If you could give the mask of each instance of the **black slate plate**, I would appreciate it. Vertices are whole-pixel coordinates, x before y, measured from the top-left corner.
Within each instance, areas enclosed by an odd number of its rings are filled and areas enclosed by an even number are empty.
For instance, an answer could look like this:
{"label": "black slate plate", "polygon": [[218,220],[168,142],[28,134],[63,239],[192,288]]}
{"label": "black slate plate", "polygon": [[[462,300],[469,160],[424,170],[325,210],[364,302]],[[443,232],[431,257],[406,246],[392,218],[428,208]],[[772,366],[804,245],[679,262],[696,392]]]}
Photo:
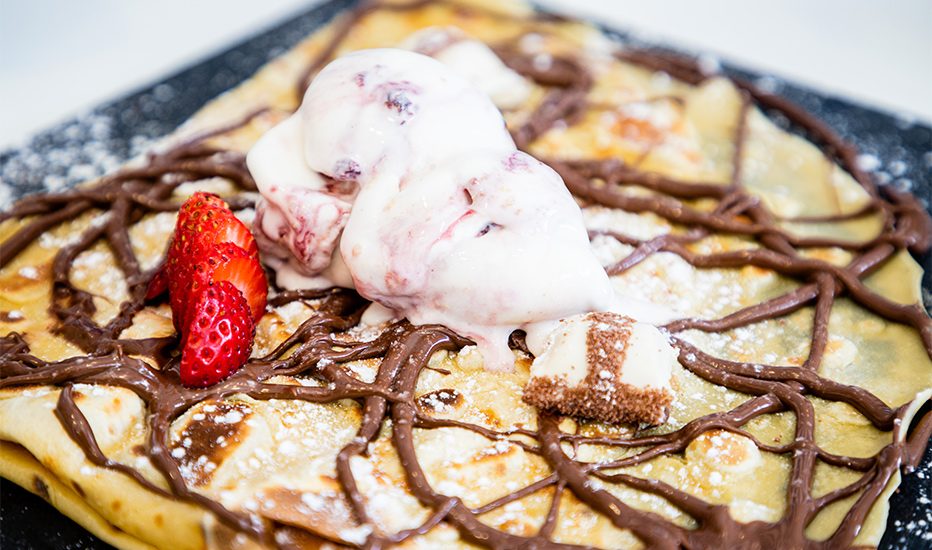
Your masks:
{"label": "black slate plate", "polygon": [[[209,100],[251,76],[260,66],[283,52],[357,0],[331,0],[199,64],[129,96],[98,107],[89,114],[47,130],[22,148],[0,151],[0,203],[25,194],[70,186],[110,171],[180,125]],[[801,87],[769,75],[722,63],[724,71],[777,92],[812,112],[861,149],[866,166],[871,168],[879,183],[912,190],[928,208],[932,190],[932,129],[928,125],[885,113]],[[45,501],[5,479],[0,484],[0,548],[32,550],[102,550],[111,548],[63,515]],[[907,476],[891,501],[889,526],[879,548],[886,550],[929,550],[932,546],[932,445],[917,470]],[[927,310],[932,308],[932,253],[918,259],[924,269],[923,296]],[[627,33],[612,33],[622,40],[637,46],[658,47],[654,44],[635,43]]]}

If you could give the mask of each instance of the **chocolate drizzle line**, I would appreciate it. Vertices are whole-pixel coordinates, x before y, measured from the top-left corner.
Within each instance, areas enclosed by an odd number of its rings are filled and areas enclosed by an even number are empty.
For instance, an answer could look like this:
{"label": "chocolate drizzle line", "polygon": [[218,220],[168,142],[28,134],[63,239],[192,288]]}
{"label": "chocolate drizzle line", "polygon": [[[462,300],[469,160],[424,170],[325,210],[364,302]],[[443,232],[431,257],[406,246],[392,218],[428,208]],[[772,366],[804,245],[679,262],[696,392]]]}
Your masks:
{"label": "chocolate drizzle line", "polygon": [[[844,296],[886,319],[915,328],[932,358],[932,322],[919,304],[901,306],[871,291],[861,280],[903,248],[923,253],[932,241],[930,219],[914,198],[892,189],[879,189],[854,161],[857,151],[817,120],[794,105],[738,81],[745,96],[734,138],[733,174],[729,183],[683,181],[639,170],[616,160],[546,161],[563,176],[569,189],[581,199],[632,212],[650,212],[688,230],[643,241],[621,233],[605,233],[635,250],[607,271],[622,274],[657,252],[674,253],[698,269],[755,266],[796,279],[802,284],[789,292],[716,319],[680,319],[668,324],[684,368],[706,381],[752,396],[732,410],[697,418],[670,434],[596,437],[560,431],[560,418],[541,411],[537,430],[522,428],[500,430],[429,416],[415,397],[416,381],[434,351],[459,349],[470,342],[441,326],[413,326],[404,321],[389,326],[371,342],[347,342],[334,336],[357,325],[368,303],[353,292],[340,289],[280,292],[269,301],[274,308],[295,301],[313,301],[316,313],[267,356],[250,360],[238,373],[210,389],[184,389],[169,353],[178,345],[175,338],[126,339],[119,336],[145,306],[145,290],[153,272],[143,272],[129,244],[128,228],[148,213],[178,209],[170,194],[179,184],[214,176],[225,177],[244,190],[256,190],[241,155],[209,146],[209,137],[235,129],[239,124],[194,137],[92,185],[20,201],[0,218],[27,220],[0,248],[0,265],[5,265],[46,231],[85,212],[104,211],[75,242],[62,248],[53,260],[51,312],[59,332],[88,355],[50,363],[33,356],[21,335],[12,332],[0,340],[0,388],[45,384],[62,386],[55,412],[67,432],[95,465],[124,473],[149,490],[203,506],[228,525],[274,546],[278,525],[246,512],[228,509],[193,490],[170,451],[169,429],[173,421],[198,404],[244,395],[256,400],[285,399],[322,403],[355,398],[363,412],[357,436],[337,454],[337,476],[356,521],[371,519],[349,463],[353,456],[363,455],[386,421],[392,421],[392,443],[402,462],[410,492],[435,512],[419,527],[394,533],[373,531],[364,547],[385,548],[430,530],[442,521],[455,527],[466,540],[492,548],[579,548],[552,540],[561,503],[567,491],[652,548],[849,548],[867,514],[897,470],[915,468],[932,433],[932,413],[926,413],[911,429],[902,423],[909,404],[892,409],[867,390],[834,382],[817,375],[828,341],[828,319],[837,298]],[[779,111],[814,138],[829,158],[850,172],[873,198],[859,214],[881,213],[886,221],[883,234],[867,242],[798,237],[787,232],[741,182],[748,111],[753,103]],[[711,504],[665,483],[616,471],[685,450],[690,442],[715,429],[746,436],[762,451],[793,456],[784,517],[775,523],[740,523],[730,518],[726,506]],[[505,440],[549,463],[551,475],[474,510],[432,486],[422,468],[413,441],[414,429],[465,428],[492,441]],[[170,484],[167,492],[148,481],[135,469],[105,457],[75,401],[78,383],[126,387],[148,406],[146,454]],[[813,326],[809,355],[800,367],[739,363],[711,356],[677,336],[687,330],[722,332],[787,315],[813,305]],[[560,121],[570,124],[584,111],[592,80],[579,60],[560,57],[545,71],[511,45],[495,46],[505,63],[548,89],[543,102],[527,123],[511,132],[523,149]],[[893,441],[872,458],[838,456],[821,449],[814,441],[816,417],[809,396],[850,404],[880,430],[891,432]],[[127,282],[130,297],[106,326],[95,323],[93,297],[73,285],[68,274],[76,256],[100,240],[108,243]],[[523,537],[487,526],[478,517],[539,491],[553,496],[538,533]],[[298,94],[338,49],[344,36],[362,19],[380,10],[407,11],[446,1],[419,0],[411,4],[363,4],[340,21],[333,38],[299,80]],[[600,487],[598,483],[624,486],[659,496],[696,520],[696,529],[678,527],[655,514],[634,509]],[[618,58],[698,85],[706,78],[692,60],[642,51],[626,51]],[[784,411],[794,413],[797,428],[792,442],[778,447],[760,442],[741,427],[753,419]],[[803,530],[824,506],[858,495],[838,529],[825,541],[806,540]],[[819,461],[862,474],[855,483],[816,498],[810,497],[815,466]],[[760,245],[758,249],[702,255],[690,251],[688,245],[715,233],[740,235]],[[642,449],[620,460],[596,465],[567,455],[563,443]],[[835,246],[851,251],[855,258],[844,268],[798,254],[805,248]],[[349,361],[380,358],[378,373],[371,384],[351,376],[341,365]],[[326,384],[319,387],[274,383],[273,377],[310,376]],[[718,201],[711,211],[690,206],[694,199]],[[651,190],[650,197],[623,193],[624,186]],[[533,20],[542,25],[560,21],[542,14]],[[250,202],[232,198],[233,208],[250,207]],[[151,357],[154,365],[131,356]],[[851,216],[819,219],[837,221]]]}

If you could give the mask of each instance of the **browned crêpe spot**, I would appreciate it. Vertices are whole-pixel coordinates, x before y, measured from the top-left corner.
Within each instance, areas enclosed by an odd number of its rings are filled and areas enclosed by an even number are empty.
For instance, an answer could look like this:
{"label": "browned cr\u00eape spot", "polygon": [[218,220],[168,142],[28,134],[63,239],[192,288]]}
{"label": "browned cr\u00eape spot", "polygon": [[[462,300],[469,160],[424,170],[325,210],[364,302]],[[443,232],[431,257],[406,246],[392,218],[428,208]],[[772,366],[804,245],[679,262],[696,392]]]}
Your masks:
{"label": "browned cr\u00eape spot", "polygon": [[7,323],[15,323],[27,320],[21,313],[15,311],[0,311],[0,322]]}
{"label": "browned cr\u00eape spot", "polygon": [[724,430],[712,430],[702,434],[690,443],[690,447],[706,456],[713,457],[720,465],[731,467],[738,466],[746,462],[750,457],[748,448],[741,441],[741,437]]}
{"label": "browned cr\u00eape spot", "polygon": [[188,423],[173,440],[171,449],[173,456],[179,459],[180,467],[191,484],[195,486],[203,486],[211,480],[214,472],[242,441],[246,426],[245,422],[253,412],[245,403],[216,401],[203,405],[198,412],[190,416]]}
{"label": "browned cr\u00eape spot", "polygon": [[84,490],[80,484],[76,481],[71,483],[75,491],[82,499],[86,499],[86,494]]}
{"label": "browned cr\u00eape spot", "polygon": [[320,478],[326,487],[315,487],[306,491],[292,488],[276,487],[261,491],[255,496],[256,512],[262,516],[281,524],[288,525],[305,529],[330,541],[343,542],[342,532],[359,527],[349,506],[345,495],[336,479],[330,478]]}
{"label": "browned cr\u00eape spot", "polygon": [[439,389],[422,395],[417,399],[417,403],[422,412],[429,414],[447,414],[457,409],[465,403],[463,396],[456,389]]}
{"label": "browned cr\u00eape spot", "polygon": [[10,275],[0,278],[0,293],[11,295],[15,292],[20,291],[31,286],[47,284],[51,274],[51,263],[46,263],[33,267],[28,270],[21,270],[10,273]]}
{"label": "browned cr\u00eape spot", "polygon": [[[532,376],[524,390],[523,401],[541,408],[555,410],[566,415],[594,419],[602,422],[657,425],[666,421],[674,398],[673,393],[664,388],[641,388],[621,381],[622,371],[630,340],[634,320],[609,313],[590,313],[586,347],[587,374],[580,385],[570,385],[564,377]],[[599,324],[599,330],[591,329]]]}
{"label": "browned cr\u00eape spot", "polygon": [[33,479],[32,486],[32,492],[47,501],[48,501],[50,496],[47,483],[40,476],[36,475]]}
{"label": "browned cr\u00eape spot", "polygon": [[124,403],[119,397],[114,397],[111,401],[106,404],[103,410],[107,413],[113,415],[118,415],[122,411]]}
{"label": "browned cr\u00eape spot", "polygon": [[496,429],[502,428],[504,424],[500,415],[493,406],[479,407],[479,411],[488,425]]}
{"label": "browned cr\u00eape spot", "polygon": [[632,118],[620,117],[612,128],[613,132],[622,137],[629,140],[650,145],[659,145],[663,143],[666,137],[665,132],[656,128],[649,121]]}

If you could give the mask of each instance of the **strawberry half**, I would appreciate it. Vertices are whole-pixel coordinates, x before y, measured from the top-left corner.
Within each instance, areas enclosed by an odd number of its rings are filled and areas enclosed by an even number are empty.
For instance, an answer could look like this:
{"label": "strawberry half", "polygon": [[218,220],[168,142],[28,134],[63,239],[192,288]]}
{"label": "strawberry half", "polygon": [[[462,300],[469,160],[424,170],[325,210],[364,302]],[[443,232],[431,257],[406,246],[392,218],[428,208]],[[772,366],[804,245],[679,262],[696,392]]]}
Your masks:
{"label": "strawberry half", "polygon": [[211,284],[211,270],[206,262],[177,261],[170,256],[167,269],[168,277],[169,302],[171,307],[173,324],[182,337],[182,346],[184,346],[198,296]]}
{"label": "strawberry half", "polygon": [[220,243],[203,250],[197,262],[180,261],[172,263],[172,275],[168,282],[173,318],[178,331],[185,335],[185,327],[190,324],[191,308],[199,292],[212,282],[229,281],[242,293],[248,304],[254,323],[259,321],[266,309],[268,286],[266,275],[259,261],[244,250],[231,243]]}
{"label": "strawberry half", "polygon": [[181,382],[187,387],[205,387],[218,383],[233,374],[248,359],[255,330],[248,304],[237,288],[227,280],[208,285],[199,295],[193,307],[193,315],[180,365]]}
{"label": "strawberry half", "polygon": [[146,299],[153,299],[169,289],[169,271],[177,270],[179,266],[193,265],[203,260],[208,249],[215,244],[229,242],[242,249],[258,261],[258,249],[254,238],[249,230],[229,209],[228,205],[216,195],[202,192],[197,192],[182,205],[168,252],[168,261],[162,264],[154,274],[147,289]]}
{"label": "strawberry half", "polygon": [[195,193],[181,208],[166,261],[150,282],[149,295],[154,296],[167,286],[174,327],[181,334],[182,360],[181,364],[182,382],[188,387],[202,387],[220,381],[245,363],[251,348],[255,324],[263,315],[266,307],[268,287],[265,273],[258,259],[258,249],[251,233],[234,215],[219,197],[205,193]]}
{"label": "strawberry half", "polygon": [[234,216],[224,201],[215,195],[198,192],[186,201],[182,207],[176,224],[175,233],[169,253],[171,257],[171,249],[176,249],[176,255],[195,257],[203,247],[226,242],[235,244],[258,259],[258,248],[254,238],[249,230],[239,219]]}
{"label": "strawberry half", "polygon": [[208,260],[213,266],[211,281],[229,281],[240,290],[249,305],[254,322],[258,322],[264,313],[267,304],[268,282],[264,269],[256,257],[229,243],[223,243],[214,247],[217,257],[222,259],[214,264],[213,256]]}

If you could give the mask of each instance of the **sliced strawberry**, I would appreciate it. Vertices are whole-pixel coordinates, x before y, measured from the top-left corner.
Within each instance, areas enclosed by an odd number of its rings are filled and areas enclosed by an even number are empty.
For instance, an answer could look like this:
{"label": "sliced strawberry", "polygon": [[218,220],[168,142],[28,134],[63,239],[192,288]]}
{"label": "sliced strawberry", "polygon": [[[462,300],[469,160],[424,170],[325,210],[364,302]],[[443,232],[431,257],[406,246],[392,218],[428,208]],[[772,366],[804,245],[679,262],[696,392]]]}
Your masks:
{"label": "sliced strawberry", "polygon": [[166,262],[153,278],[149,291],[154,293],[167,286],[174,324],[181,337],[182,356],[181,367],[182,382],[189,387],[204,387],[221,381],[245,363],[252,345],[255,324],[265,311],[268,288],[265,273],[258,259],[258,249],[251,233],[233,214],[218,196],[197,192],[182,206]]}
{"label": "sliced strawberry", "polygon": [[176,328],[185,337],[184,328],[190,323],[191,307],[198,293],[211,282],[229,281],[241,292],[249,305],[254,322],[258,322],[264,313],[267,301],[268,285],[266,275],[259,261],[237,246],[231,243],[221,243],[203,251],[196,263],[176,262],[171,271],[173,275],[169,280],[170,301]]}
{"label": "sliced strawberry", "polygon": [[185,216],[201,208],[208,207],[228,208],[228,204],[217,195],[209,192],[197,191],[182,205],[180,213]]}
{"label": "sliced strawberry", "polygon": [[213,267],[206,261],[193,262],[181,261],[172,261],[176,258],[170,258],[170,264],[168,271],[169,302],[171,307],[173,323],[176,329],[182,336],[182,346],[184,346],[187,335],[187,329],[191,323],[195,303],[202,292],[212,281],[212,275]]}
{"label": "sliced strawberry", "polygon": [[224,201],[215,195],[197,192],[183,204],[176,223],[175,234],[172,244],[176,256],[182,255],[195,257],[202,247],[225,242],[230,242],[242,248],[258,259],[258,248],[250,231],[239,219],[234,216]]}
{"label": "sliced strawberry", "polygon": [[240,253],[227,249],[229,242],[214,247],[220,249],[223,261],[217,263],[212,275],[212,281],[218,281],[225,280],[231,282],[241,291],[249,306],[254,322],[258,322],[265,312],[268,290],[268,284],[265,272],[258,260],[241,249],[237,248]]}
{"label": "sliced strawberry", "polygon": [[193,314],[180,365],[181,382],[187,387],[206,387],[224,380],[246,363],[251,349],[255,327],[248,305],[239,290],[227,280],[210,284],[200,292],[193,306]]}

